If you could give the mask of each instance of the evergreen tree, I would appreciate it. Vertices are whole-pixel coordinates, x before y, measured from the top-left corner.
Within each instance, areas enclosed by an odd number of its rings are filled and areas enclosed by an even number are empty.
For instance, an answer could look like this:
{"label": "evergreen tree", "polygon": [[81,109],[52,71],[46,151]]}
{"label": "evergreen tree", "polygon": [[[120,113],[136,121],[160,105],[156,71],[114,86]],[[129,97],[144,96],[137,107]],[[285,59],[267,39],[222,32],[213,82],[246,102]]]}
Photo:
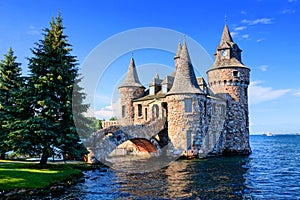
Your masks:
{"label": "evergreen tree", "polygon": [[[35,147],[42,153],[40,164],[45,165],[49,156],[53,154],[54,149],[58,148],[62,150],[63,156],[67,155],[78,156],[86,151],[82,144],[76,130],[75,124],[73,118],[72,107],[72,103],[77,109],[76,115],[80,115],[87,110],[87,105],[81,104],[85,96],[78,85],[79,81],[77,64],[76,58],[70,54],[71,50],[70,45],[67,40],[67,36],[63,34],[64,28],[62,24],[62,18],[59,13],[58,17],[52,19],[50,23],[50,27],[45,29],[43,34],[44,38],[37,43],[35,48],[32,49],[33,57],[29,59],[30,76],[28,80],[28,95],[30,99],[30,104],[34,114],[29,121],[32,133],[36,139],[32,144]],[[76,97],[76,102],[72,102],[73,90]]]}
{"label": "evergreen tree", "polygon": [[0,124],[0,151],[1,159],[4,159],[5,153],[10,149],[8,145],[8,135],[10,132],[10,127],[14,122],[14,121],[18,116],[17,108],[16,103],[18,97],[24,82],[21,76],[21,71],[20,64],[16,62],[16,57],[11,47],[8,52],[4,57],[4,60],[1,60],[0,65]]}

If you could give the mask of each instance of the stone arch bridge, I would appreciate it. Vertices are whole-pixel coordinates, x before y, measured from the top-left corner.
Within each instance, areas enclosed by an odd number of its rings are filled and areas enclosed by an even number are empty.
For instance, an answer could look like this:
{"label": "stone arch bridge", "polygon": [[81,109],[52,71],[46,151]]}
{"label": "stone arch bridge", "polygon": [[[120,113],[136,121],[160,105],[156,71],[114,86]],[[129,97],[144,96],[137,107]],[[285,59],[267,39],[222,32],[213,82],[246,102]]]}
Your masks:
{"label": "stone arch bridge", "polygon": [[166,122],[166,118],[161,118],[151,122],[146,123],[141,125],[121,126],[118,125],[109,127],[105,129],[96,132],[89,138],[83,144],[89,149],[90,153],[89,157],[93,156],[101,162],[105,162],[105,160],[110,153],[114,150],[121,144],[128,140],[134,143],[136,146],[141,147],[147,151],[152,155],[157,156],[161,154],[162,142],[154,138],[159,134],[166,132],[167,126]]}

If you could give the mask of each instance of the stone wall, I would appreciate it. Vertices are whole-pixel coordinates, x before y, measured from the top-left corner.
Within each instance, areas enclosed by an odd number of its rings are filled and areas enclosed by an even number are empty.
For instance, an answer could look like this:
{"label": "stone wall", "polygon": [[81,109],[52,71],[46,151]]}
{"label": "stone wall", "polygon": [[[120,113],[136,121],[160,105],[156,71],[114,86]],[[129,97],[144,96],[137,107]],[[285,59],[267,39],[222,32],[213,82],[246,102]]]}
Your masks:
{"label": "stone wall", "polygon": [[[173,155],[175,156],[180,155],[188,150],[192,150],[195,145],[200,145],[201,141],[200,141],[203,136],[202,128],[204,117],[204,108],[203,104],[204,100],[204,95],[192,94],[183,94],[181,95],[170,95],[166,97],[166,102],[168,102],[168,133],[170,141],[169,147],[168,151],[169,155]],[[192,100],[192,112],[185,112],[185,99],[188,98]],[[187,139],[188,134],[191,139],[191,144]]]}
{"label": "stone wall", "polygon": [[102,121],[102,128],[105,129],[111,126],[115,126],[120,124],[119,123],[118,121]]}
{"label": "stone wall", "polygon": [[[242,100],[245,104],[245,98],[243,97],[247,97],[247,92],[246,92],[250,81],[249,72],[250,70],[247,68],[236,67],[232,67],[230,68],[213,69],[207,72],[208,78],[208,83],[210,87],[214,94],[224,93],[228,93],[234,100],[238,101]],[[235,75],[234,72],[238,72]]]}
{"label": "stone wall", "polygon": [[[142,96],[144,93],[144,87],[122,87],[118,89],[120,90],[119,91],[121,99],[121,118],[119,121],[120,125],[124,126],[133,125],[134,123],[134,109],[132,100]],[[125,113],[123,113],[123,109],[125,109]],[[122,115],[125,114],[125,116]]]}
{"label": "stone wall", "polygon": [[213,93],[218,94],[223,94],[227,93],[231,97],[227,98],[226,121],[224,129],[223,134],[226,137],[225,142],[224,150],[223,151],[231,153],[245,154],[249,154],[251,151],[249,143],[249,121],[248,114],[248,87],[250,80],[249,81],[250,76],[249,75],[250,69],[243,67],[231,67],[229,68],[225,68],[215,69],[208,71],[208,79],[210,87]]}

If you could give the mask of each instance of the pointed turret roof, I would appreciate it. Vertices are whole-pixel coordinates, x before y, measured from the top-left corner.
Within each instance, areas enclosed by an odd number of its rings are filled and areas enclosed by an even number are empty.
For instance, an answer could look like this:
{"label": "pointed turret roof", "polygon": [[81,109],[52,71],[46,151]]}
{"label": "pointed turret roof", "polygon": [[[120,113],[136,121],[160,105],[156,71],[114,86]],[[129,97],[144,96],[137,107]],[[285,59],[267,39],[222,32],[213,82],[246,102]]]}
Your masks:
{"label": "pointed turret roof", "polygon": [[126,78],[124,82],[119,88],[124,87],[145,87],[140,83],[136,69],[135,63],[133,58],[131,58],[127,73]]}
{"label": "pointed turret roof", "polygon": [[168,93],[169,94],[195,93],[200,94],[204,93],[200,90],[191,61],[187,47],[186,42],[184,42],[180,53],[180,57],[179,64],[176,70],[176,73],[173,85],[171,89]]}
{"label": "pointed turret roof", "polygon": [[[242,62],[241,61],[241,54],[240,54],[242,50],[239,48],[237,44],[235,44],[232,38],[227,24],[225,24],[220,42],[219,46],[217,47],[217,51],[215,54],[215,61],[213,65],[208,71],[218,68],[231,67],[241,67],[246,68]],[[229,56],[228,57],[224,57],[221,55],[222,51],[227,49],[227,54],[229,54]]]}
{"label": "pointed turret roof", "polygon": [[232,38],[227,24],[225,24],[222,35],[219,46],[218,45],[218,49],[221,49],[230,48],[234,43]]}
{"label": "pointed turret roof", "polygon": [[176,54],[174,58],[175,59],[176,59],[180,57],[180,52],[181,54],[182,47],[180,42],[178,42],[178,45]]}

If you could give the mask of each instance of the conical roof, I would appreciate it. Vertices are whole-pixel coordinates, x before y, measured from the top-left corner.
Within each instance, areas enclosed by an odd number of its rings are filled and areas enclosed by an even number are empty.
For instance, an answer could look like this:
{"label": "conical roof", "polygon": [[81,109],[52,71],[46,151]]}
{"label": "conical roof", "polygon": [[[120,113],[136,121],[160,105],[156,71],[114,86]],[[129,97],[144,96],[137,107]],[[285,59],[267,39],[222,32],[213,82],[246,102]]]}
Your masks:
{"label": "conical roof", "polygon": [[178,42],[178,45],[176,54],[174,58],[175,59],[179,58],[180,56],[181,51],[182,47],[180,42]]}
{"label": "conical roof", "polygon": [[133,58],[131,58],[127,73],[126,78],[124,82],[119,88],[124,87],[145,87],[140,83],[136,69],[135,63]]}
{"label": "conical roof", "polygon": [[222,35],[220,43],[220,46],[225,42],[231,46],[231,44],[232,44],[234,43],[230,33],[229,30],[228,26],[229,25],[225,24]]}
{"label": "conical roof", "polygon": [[[241,61],[240,52],[243,50],[239,49],[239,48],[237,44],[235,44],[232,38],[227,24],[225,24],[220,42],[219,46],[217,47],[217,51],[214,64],[212,66],[208,71],[219,68],[230,67],[239,67],[246,68],[242,62]],[[226,49],[230,49],[230,57],[228,58],[224,58],[221,56],[221,52]]]}
{"label": "conical roof", "polygon": [[198,94],[203,93],[200,89],[198,84],[197,81],[191,61],[187,47],[186,42],[184,42],[180,53],[180,57],[179,64],[176,70],[176,73],[173,85],[171,89],[168,93],[169,94],[196,93]]}

